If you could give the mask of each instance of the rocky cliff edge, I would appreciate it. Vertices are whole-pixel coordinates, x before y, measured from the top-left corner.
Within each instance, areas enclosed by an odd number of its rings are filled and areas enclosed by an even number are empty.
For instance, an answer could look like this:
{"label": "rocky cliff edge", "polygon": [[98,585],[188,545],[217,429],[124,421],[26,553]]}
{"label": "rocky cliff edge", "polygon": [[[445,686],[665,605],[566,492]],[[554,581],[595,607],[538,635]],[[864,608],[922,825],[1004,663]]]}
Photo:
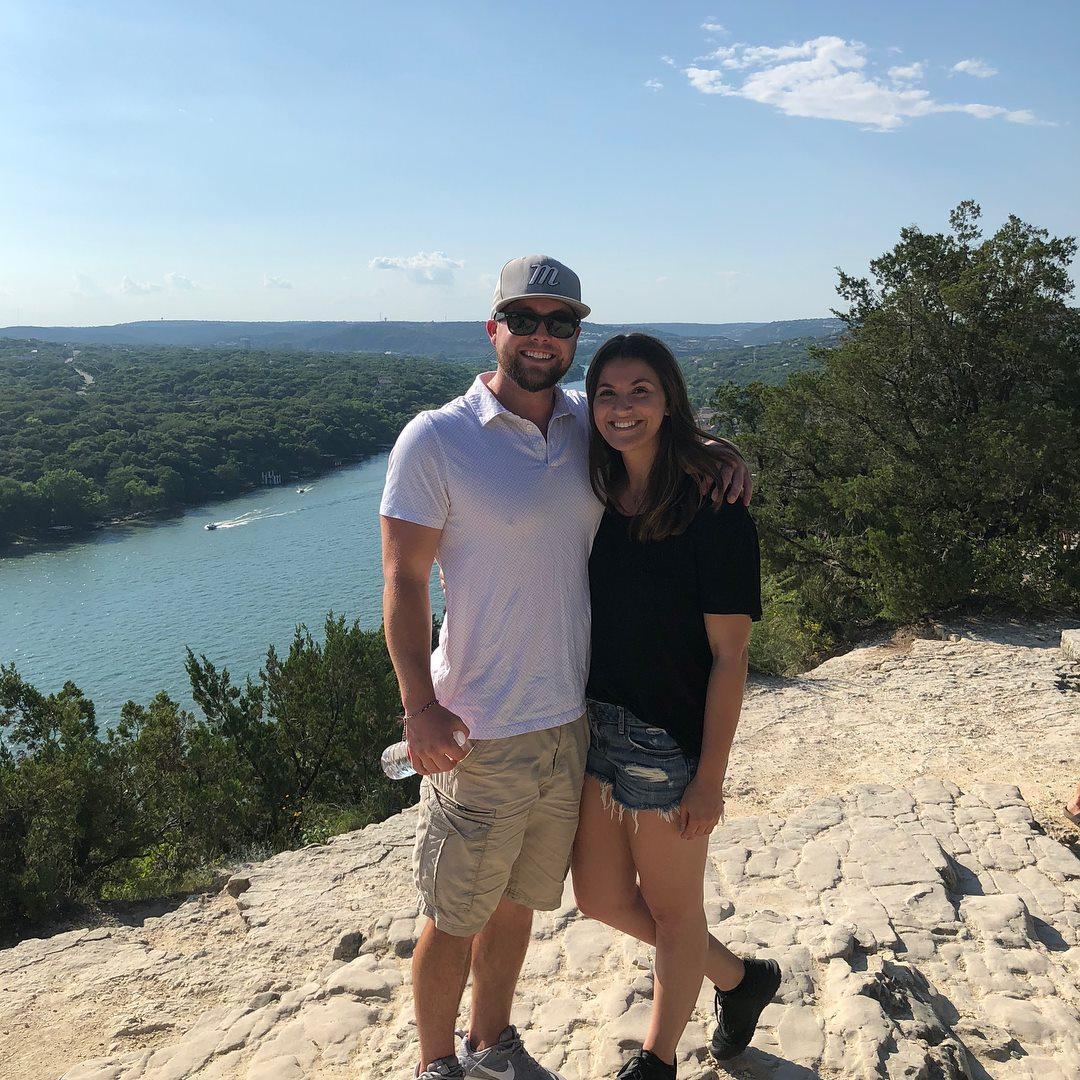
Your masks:
{"label": "rocky cliff edge", "polygon": [[[870,1078],[1073,1079],[1080,1075],[1080,859],[1039,825],[1031,810],[1057,831],[1060,802],[1080,778],[1080,663],[1060,647],[1062,625],[949,627],[940,640],[880,643],[837,658],[796,680],[756,682],[749,691],[728,786],[730,820],[712,835],[706,890],[709,925],[734,951],[777,958],[785,981],[747,1053],[724,1067],[707,1057],[711,1000],[706,989],[680,1047],[679,1077]],[[102,926],[24,942],[0,954],[0,1076],[7,1080],[284,1080],[411,1076],[416,1054],[408,961],[420,926],[409,871],[415,810],[363,830],[240,869],[220,893],[200,895],[129,925]],[[534,1054],[571,1080],[610,1078],[645,1031],[652,990],[651,949],[579,916],[569,886],[559,911],[538,915],[514,1016]]]}

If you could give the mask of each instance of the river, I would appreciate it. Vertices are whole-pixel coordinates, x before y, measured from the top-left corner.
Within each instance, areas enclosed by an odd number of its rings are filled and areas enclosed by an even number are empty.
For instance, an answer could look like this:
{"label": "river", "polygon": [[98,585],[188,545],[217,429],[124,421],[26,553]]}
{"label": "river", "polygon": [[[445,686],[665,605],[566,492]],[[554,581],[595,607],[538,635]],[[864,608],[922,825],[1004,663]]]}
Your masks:
{"label": "river", "polygon": [[286,655],[296,624],[304,622],[318,640],[328,610],[375,629],[381,620],[381,577],[378,509],[388,456],[384,453],[309,481],[258,490],[240,497],[196,508],[165,521],[107,528],[87,539],[0,559],[0,663],[14,663],[20,675],[43,692],[57,691],[69,679],[94,701],[100,726],[113,727],[126,699],[145,704],[160,689],[194,711],[184,664],[184,645],[230,671],[236,684],[257,675],[270,643]]}

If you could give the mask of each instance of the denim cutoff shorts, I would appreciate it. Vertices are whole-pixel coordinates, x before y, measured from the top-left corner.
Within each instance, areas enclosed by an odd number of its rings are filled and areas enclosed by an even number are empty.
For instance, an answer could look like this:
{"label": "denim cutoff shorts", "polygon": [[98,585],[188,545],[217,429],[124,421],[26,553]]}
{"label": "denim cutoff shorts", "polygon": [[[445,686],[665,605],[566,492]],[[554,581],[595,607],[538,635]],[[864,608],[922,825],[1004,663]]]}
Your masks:
{"label": "denim cutoff shorts", "polygon": [[654,811],[667,820],[675,820],[683,794],[696,772],[699,759],[686,755],[674,738],[663,729],[647,724],[623,706],[588,699],[587,706],[590,733],[585,772],[600,781],[604,804],[621,818],[625,811],[630,811],[636,824],[638,811]]}

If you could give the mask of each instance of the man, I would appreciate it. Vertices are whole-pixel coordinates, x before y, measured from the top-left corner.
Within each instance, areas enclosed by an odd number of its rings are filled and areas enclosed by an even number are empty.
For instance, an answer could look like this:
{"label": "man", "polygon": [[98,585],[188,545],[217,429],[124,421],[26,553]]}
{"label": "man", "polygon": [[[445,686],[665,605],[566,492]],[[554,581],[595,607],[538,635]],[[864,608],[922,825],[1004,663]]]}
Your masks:
{"label": "man", "polygon": [[[510,1020],[513,995],[531,936],[532,912],[558,908],[570,860],[588,740],[584,704],[589,648],[588,556],[603,511],[588,479],[588,416],[583,394],[565,393],[556,385],[572,364],[585,306],[576,273],[548,256],[513,259],[501,271],[487,328],[498,370],[479,376],[465,395],[408,423],[391,454],[382,505],[385,631],[401,690],[411,762],[423,777],[414,864],[421,910],[429,919],[413,953],[413,989],[421,1058],[415,1075],[426,1080],[469,1077],[508,1080],[560,1080],[529,1055]],[[437,557],[445,580],[446,610],[437,650],[430,655],[430,573]],[[453,1026],[470,967],[473,975],[470,1028],[457,1058]],[[722,471],[732,500],[750,489],[745,465],[733,450]],[[454,737],[472,739],[471,752]]]}

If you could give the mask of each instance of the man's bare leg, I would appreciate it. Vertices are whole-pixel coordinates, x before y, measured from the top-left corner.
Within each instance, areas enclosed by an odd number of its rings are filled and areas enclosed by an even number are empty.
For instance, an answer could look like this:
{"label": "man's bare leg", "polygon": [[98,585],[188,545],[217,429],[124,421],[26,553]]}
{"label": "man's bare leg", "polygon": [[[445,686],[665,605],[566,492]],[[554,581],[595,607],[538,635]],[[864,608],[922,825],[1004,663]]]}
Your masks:
{"label": "man's bare leg", "polygon": [[418,940],[413,954],[412,975],[414,1006],[419,1037],[422,1069],[435,1060],[456,1054],[455,1025],[462,992],[469,973],[470,951],[475,939],[471,937],[456,937],[438,929],[432,920],[428,920]]}
{"label": "man's bare leg", "polygon": [[1072,801],[1066,804],[1066,808],[1070,814],[1080,816],[1080,783],[1078,785]]}
{"label": "man's bare leg", "polygon": [[511,1010],[518,979],[530,941],[533,915],[532,910],[511,901],[504,896],[483,930],[474,938],[472,952],[472,975],[473,979],[469,1039],[472,1046],[478,1050],[494,1045],[510,1022]]}

